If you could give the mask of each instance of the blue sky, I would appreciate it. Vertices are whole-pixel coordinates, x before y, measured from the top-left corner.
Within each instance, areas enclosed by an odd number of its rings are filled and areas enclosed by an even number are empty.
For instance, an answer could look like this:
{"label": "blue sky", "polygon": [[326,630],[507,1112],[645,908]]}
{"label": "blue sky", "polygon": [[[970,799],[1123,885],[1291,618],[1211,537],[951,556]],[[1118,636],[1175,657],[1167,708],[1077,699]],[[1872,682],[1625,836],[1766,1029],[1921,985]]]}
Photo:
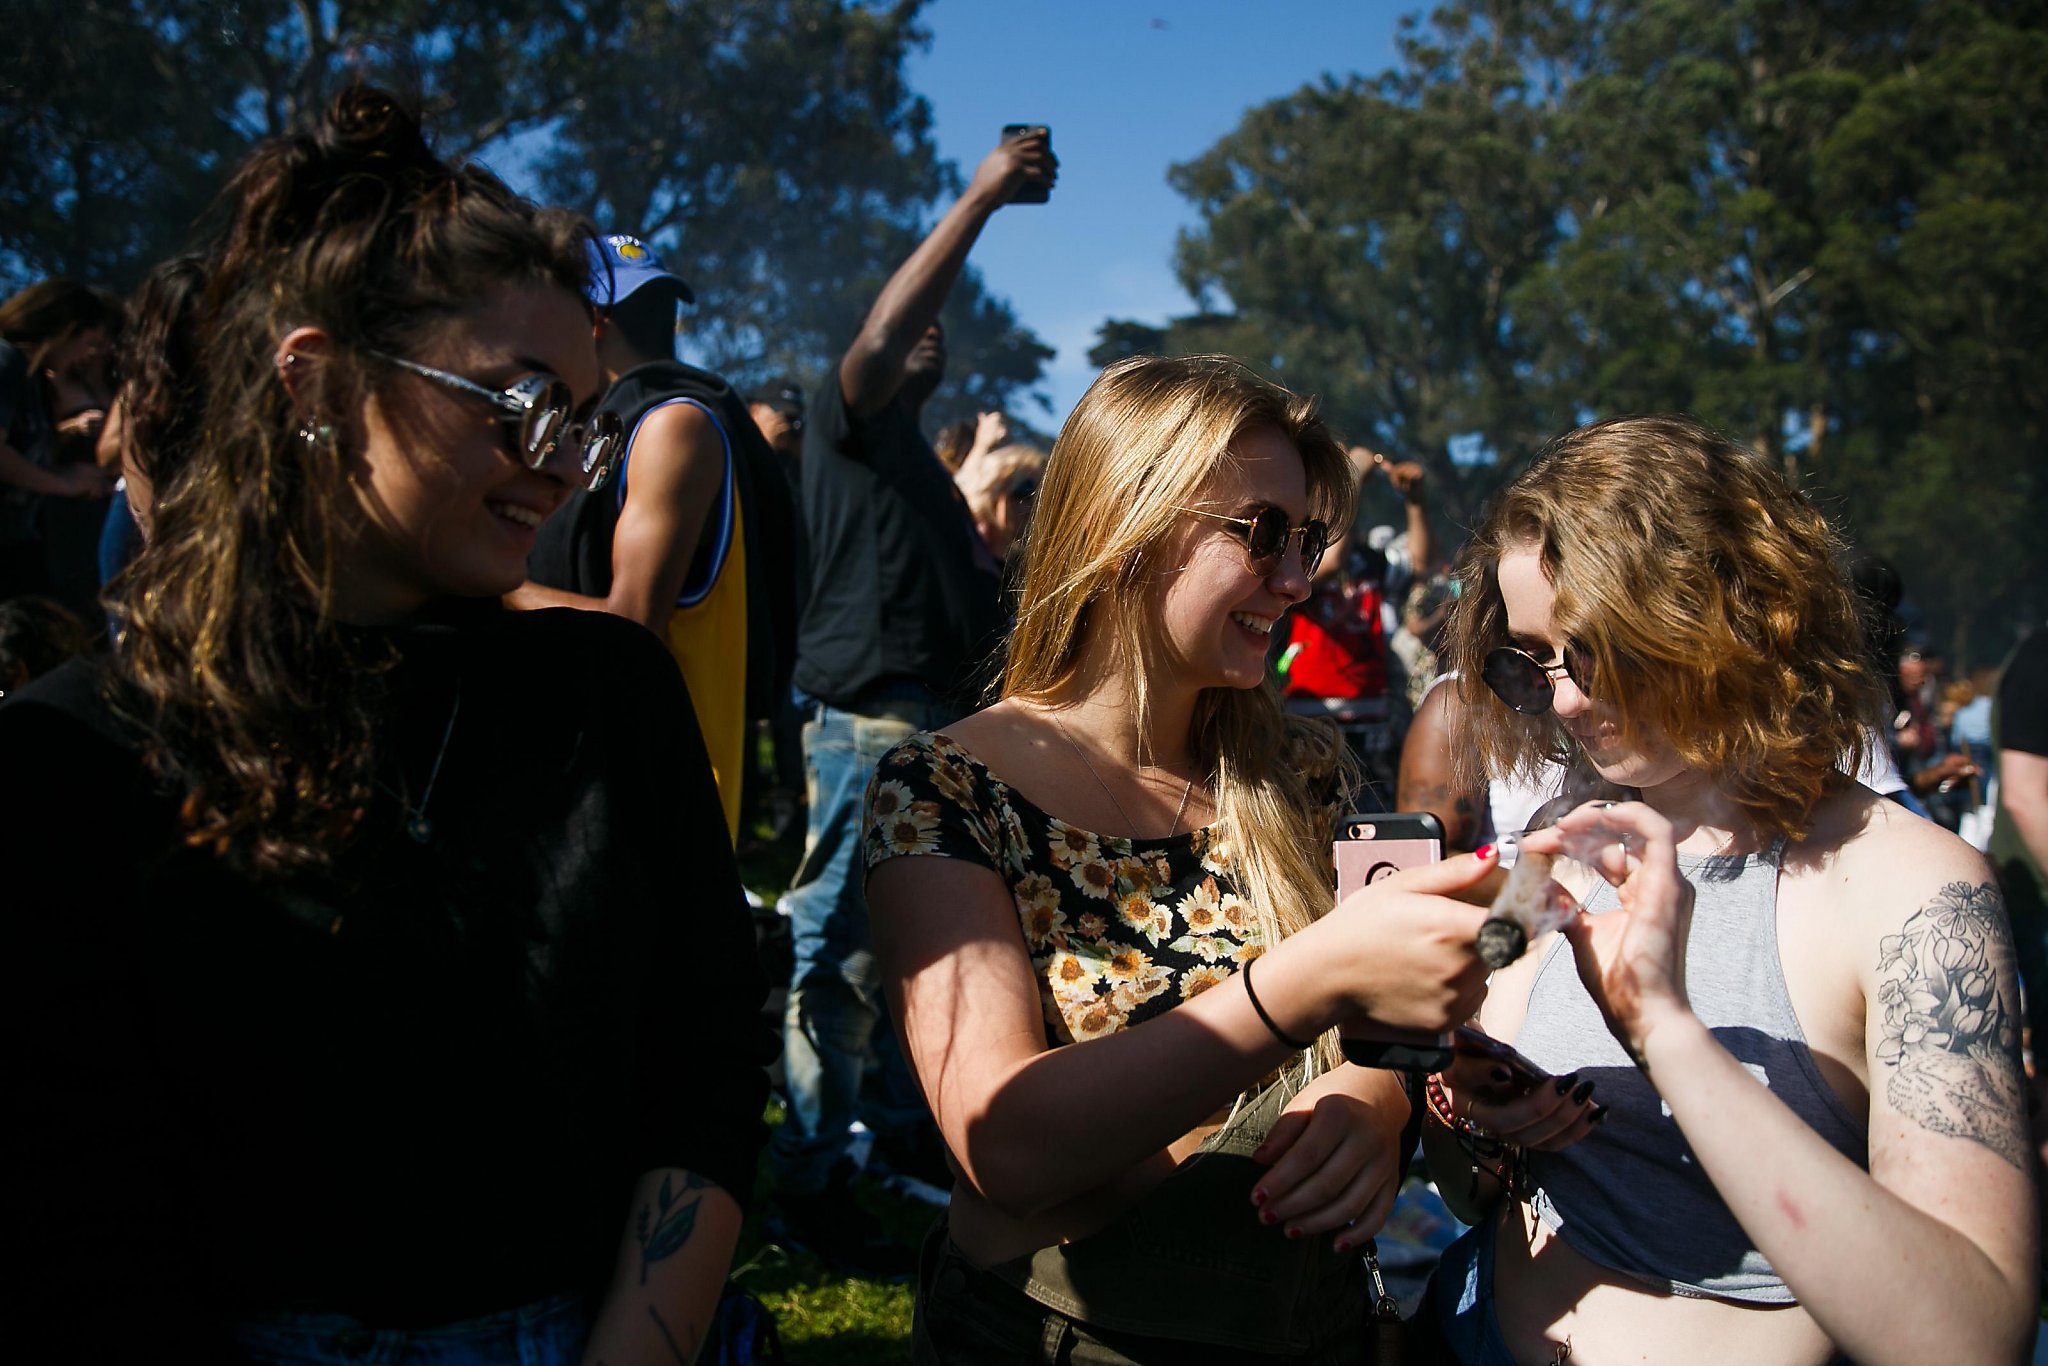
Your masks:
{"label": "blue sky", "polygon": [[1244,111],[1334,73],[1377,73],[1394,63],[1397,20],[1418,5],[1377,0],[1021,0],[936,0],[923,13],[933,43],[909,63],[909,81],[933,106],[937,146],[969,176],[1008,122],[1045,123],[1061,162],[1060,182],[1049,205],[1007,207],[993,218],[970,259],[994,292],[1009,299],[1021,320],[1058,351],[1043,387],[1055,406],[1048,416],[1027,407],[1020,415],[1041,426],[1056,426],[1094,377],[1085,355],[1103,318],[1114,316],[1159,323],[1194,306],[1171,272],[1175,233],[1195,220],[1190,205],[1166,185],[1168,167],[1199,155],[1237,125]]}

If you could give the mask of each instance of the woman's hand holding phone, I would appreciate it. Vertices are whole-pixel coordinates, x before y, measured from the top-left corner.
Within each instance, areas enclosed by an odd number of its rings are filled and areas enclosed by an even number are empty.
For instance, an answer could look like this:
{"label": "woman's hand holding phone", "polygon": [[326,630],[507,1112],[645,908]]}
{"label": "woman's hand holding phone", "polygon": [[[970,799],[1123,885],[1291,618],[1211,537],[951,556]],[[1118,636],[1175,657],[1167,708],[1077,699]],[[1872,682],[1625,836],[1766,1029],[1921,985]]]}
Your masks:
{"label": "woman's hand holding phone", "polygon": [[1486,969],[1472,948],[1486,911],[1451,898],[1484,876],[1493,866],[1493,857],[1474,854],[1398,871],[1345,897],[1333,911],[1293,939],[1311,941],[1346,1015],[1365,1016],[1380,1025],[1405,1030],[1444,1031],[1470,1018],[1485,995]]}
{"label": "woman's hand holding phone", "polygon": [[1527,1148],[1557,1151],[1585,1137],[1606,1113],[1593,1097],[1594,1084],[1573,1074],[1552,1078],[1508,1046],[1470,1027],[1457,1030],[1452,1064],[1439,1074],[1439,1082],[1455,1117],[1469,1120],[1492,1135]]}

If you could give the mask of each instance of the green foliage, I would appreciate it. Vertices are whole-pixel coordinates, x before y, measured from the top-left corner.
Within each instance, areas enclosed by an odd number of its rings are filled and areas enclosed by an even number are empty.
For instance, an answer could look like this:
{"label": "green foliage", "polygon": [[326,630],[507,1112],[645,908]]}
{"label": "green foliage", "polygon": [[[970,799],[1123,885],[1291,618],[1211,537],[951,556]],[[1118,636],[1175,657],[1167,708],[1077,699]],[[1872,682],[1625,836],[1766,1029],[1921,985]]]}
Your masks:
{"label": "green foliage", "polygon": [[[781,372],[816,379],[839,357],[881,285],[917,243],[935,203],[958,188],[959,177],[932,144],[928,105],[904,84],[905,59],[928,40],[917,19],[923,0],[585,0],[342,0],[316,5],[234,3],[230,0],[26,0],[15,29],[38,36],[0,56],[0,287],[60,272],[123,290],[191,238],[195,218],[254,139],[289,129],[348,77],[365,76],[418,100],[444,154],[486,160],[515,184],[654,242],[697,292],[691,354],[745,384]],[[1051,354],[971,273],[955,291],[946,314],[957,382],[935,408],[1000,406],[1037,383]]]}
{"label": "green foliage", "polygon": [[1130,320],[1108,319],[1098,328],[1098,343],[1086,353],[1090,363],[1102,368],[1131,356],[1163,354],[1166,342],[1165,330]]}
{"label": "green foliage", "polygon": [[209,22],[216,7],[205,3],[125,4],[115,0],[24,0],[9,7],[9,26],[17,37],[0,49],[0,275],[18,285],[46,275],[63,275],[126,289],[181,240],[247,138],[236,128],[233,92],[190,77],[233,52],[225,21]]}
{"label": "green foliage", "polygon": [[[1372,79],[1327,80],[1247,113],[1239,128],[1170,177],[1202,218],[1178,245],[1176,268],[1205,311],[1167,324],[1166,350],[1227,349],[1316,394],[1347,436],[1425,465],[1456,523],[1553,434],[1599,414],[1687,410],[1769,453],[1841,518],[1852,537],[1891,557],[1958,654],[1996,658],[2018,620],[2048,613],[2048,490],[2038,471],[2048,396],[2048,22],[2041,3],[1994,0],[1621,0],[1604,6],[1459,0],[1403,27],[1398,66]],[[1450,461],[1454,440],[1478,458]]]}

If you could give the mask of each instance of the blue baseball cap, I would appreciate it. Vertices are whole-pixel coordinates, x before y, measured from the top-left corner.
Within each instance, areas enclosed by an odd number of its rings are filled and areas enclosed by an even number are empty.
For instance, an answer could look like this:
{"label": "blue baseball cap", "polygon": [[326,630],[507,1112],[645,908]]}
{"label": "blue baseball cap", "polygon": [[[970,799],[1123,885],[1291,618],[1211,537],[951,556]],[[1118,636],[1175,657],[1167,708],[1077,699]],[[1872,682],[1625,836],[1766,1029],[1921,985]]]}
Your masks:
{"label": "blue baseball cap", "polygon": [[641,288],[653,282],[667,282],[684,303],[695,304],[694,292],[683,279],[668,270],[654,250],[638,238],[624,234],[608,234],[597,239],[590,248],[593,275],[587,295],[595,306],[603,310],[623,301]]}

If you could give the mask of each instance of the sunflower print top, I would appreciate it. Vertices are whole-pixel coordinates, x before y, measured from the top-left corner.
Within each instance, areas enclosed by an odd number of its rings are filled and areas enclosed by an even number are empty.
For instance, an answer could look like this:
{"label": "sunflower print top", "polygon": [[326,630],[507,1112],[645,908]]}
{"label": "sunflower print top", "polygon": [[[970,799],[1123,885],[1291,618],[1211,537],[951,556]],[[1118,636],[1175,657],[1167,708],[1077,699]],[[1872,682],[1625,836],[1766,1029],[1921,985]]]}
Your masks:
{"label": "sunflower print top", "polygon": [[1238,967],[1266,950],[1252,907],[1236,890],[1229,844],[1211,827],[1159,839],[1114,838],[1081,829],[1039,810],[948,737],[928,731],[900,743],[880,760],[867,792],[864,847],[868,869],[896,857],[938,856],[965,859],[996,871],[1010,890],[1024,942],[1039,982],[1050,1043],[1089,1040],[1140,1023],[1230,978]]}

